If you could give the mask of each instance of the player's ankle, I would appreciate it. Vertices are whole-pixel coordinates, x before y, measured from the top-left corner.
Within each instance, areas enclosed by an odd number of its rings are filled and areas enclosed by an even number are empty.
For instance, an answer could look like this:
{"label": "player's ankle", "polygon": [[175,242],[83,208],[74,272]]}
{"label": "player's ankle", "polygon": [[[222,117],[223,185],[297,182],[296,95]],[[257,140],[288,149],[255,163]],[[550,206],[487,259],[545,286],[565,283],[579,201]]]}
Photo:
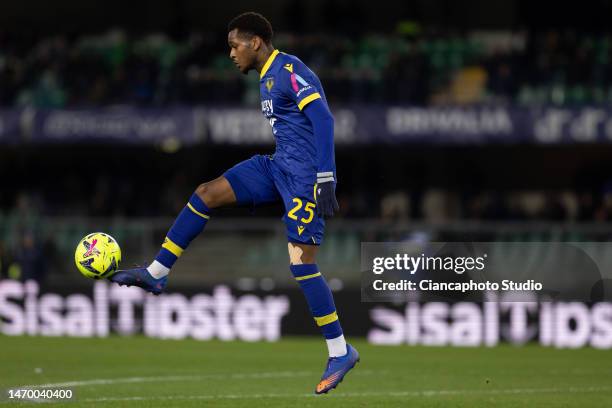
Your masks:
{"label": "player's ankle", "polygon": [[159,279],[163,277],[168,275],[170,269],[165,266],[156,260],[155,260],[146,268],[150,275],[154,277],[155,279]]}
{"label": "player's ankle", "polygon": [[348,348],[344,337],[345,336],[341,335],[332,339],[325,339],[328,347],[329,357],[340,357],[344,356],[348,354]]}

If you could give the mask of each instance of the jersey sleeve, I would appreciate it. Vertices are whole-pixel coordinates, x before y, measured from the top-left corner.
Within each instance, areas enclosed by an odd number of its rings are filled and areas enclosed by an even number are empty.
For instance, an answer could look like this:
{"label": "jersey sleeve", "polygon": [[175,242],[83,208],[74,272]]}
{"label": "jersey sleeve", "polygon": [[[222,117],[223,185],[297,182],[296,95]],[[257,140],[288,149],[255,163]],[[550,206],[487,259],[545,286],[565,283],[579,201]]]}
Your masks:
{"label": "jersey sleeve", "polygon": [[300,110],[303,110],[306,105],[313,101],[321,98],[321,95],[314,84],[313,78],[314,74],[302,63],[298,61],[284,64],[280,74],[283,93],[294,101]]}

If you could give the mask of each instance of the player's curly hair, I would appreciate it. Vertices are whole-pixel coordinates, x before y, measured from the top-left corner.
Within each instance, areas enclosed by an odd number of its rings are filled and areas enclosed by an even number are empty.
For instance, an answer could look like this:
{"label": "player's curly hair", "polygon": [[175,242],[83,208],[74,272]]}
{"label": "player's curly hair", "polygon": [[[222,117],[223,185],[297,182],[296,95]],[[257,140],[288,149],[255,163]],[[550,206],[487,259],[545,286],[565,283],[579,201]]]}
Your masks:
{"label": "player's curly hair", "polygon": [[271,23],[261,14],[254,12],[245,12],[232,19],[228,25],[228,32],[238,28],[240,33],[259,36],[266,44],[270,44],[273,36],[273,31]]}

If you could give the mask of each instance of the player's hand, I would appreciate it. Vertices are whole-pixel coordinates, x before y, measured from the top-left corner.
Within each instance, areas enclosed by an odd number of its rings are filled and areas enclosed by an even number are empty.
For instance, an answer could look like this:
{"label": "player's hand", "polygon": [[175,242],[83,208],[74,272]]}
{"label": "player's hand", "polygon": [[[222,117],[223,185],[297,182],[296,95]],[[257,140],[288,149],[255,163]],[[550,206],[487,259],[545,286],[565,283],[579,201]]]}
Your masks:
{"label": "player's hand", "polygon": [[335,195],[335,181],[327,181],[325,182],[317,183],[316,194],[316,203],[318,215],[324,217],[329,217],[333,216],[335,211],[336,212],[340,209]]}

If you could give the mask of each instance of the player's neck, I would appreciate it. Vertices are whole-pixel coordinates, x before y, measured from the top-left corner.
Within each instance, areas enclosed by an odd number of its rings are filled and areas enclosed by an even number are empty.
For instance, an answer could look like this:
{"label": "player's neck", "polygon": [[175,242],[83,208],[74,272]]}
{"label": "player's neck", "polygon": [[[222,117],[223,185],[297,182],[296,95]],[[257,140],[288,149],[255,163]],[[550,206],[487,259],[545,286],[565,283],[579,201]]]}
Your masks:
{"label": "player's neck", "polygon": [[258,58],[257,61],[256,71],[260,74],[265,64],[268,60],[270,56],[273,52],[275,50],[274,46],[272,44],[268,45],[263,46]]}

